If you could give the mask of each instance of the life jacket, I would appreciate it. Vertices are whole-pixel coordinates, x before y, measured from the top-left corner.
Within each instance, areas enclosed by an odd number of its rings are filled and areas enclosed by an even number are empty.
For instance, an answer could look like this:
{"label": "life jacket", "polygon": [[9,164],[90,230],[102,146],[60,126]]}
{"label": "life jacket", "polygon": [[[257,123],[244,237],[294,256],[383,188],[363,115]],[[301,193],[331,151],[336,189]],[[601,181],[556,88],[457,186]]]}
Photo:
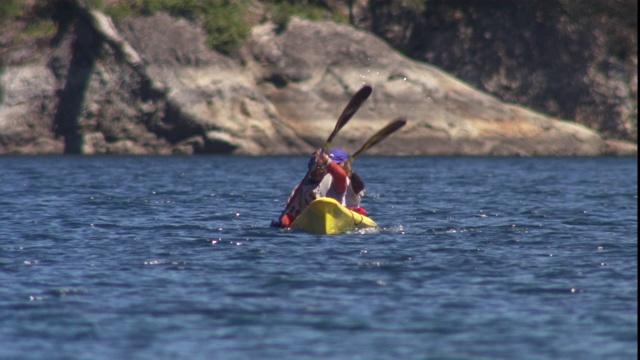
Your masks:
{"label": "life jacket", "polygon": [[351,179],[347,177],[347,187],[346,192],[340,193],[335,187],[333,183],[333,178],[331,174],[327,174],[320,183],[316,190],[315,190],[317,197],[329,197],[334,199],[342,205],[346,207],[359,207],[361,200],[361,194],[357,194],[354,190],[352,184]]}
{"label": "life jacket", "polygon": [[316,191],[319,183],[310,180],[297,186],[292,192],[287,201],[283,214],[288,214],[294,218],[300,215],[302,212],[308,205],[310,203],[318,197]]}
{"label": "life jacket", "polygon": [[330,173],[325,176],[319,185],[317,191],[318,197],[329,197],[335,199],[342,205],[348,208],[355,207],[360,207],[361,199],[366,193],[362,179],[354,172],[352,172],[352,176],[347,178],[347,188],[345,193],[340,193],[333,185],[333,178]]}
{"label": "life jacket", "polygon": [[349,187],[349,180],[344,171],[340,166],[334,163],[330,163],[329,170],[320,182],[316,182],[309,178],[303,183],[297,186],[292,192],[287,201],[285,208],[280,216],[281,220],[286,214],[290,219],[294,219],[301,214],[304,209],[315,199],[328,196],[333,197],[343,204],[345,203],[344,199],[345,195],[340,193],[339,185],[333,183],[332,171],[338,177],[340,173],[345,177],[347,182],[346,186],[347,192]]}
{"label": "life jacket", "polygon": [[349,186],[350,182],[347,177],[347,192],[342,193],[337,190],[334,185],[333,177],[331,174],[327,174],[320,183],[316,190],[316,194],[320,197],[329,197],[334,199],[340,203],[341,205],[345,206],[348,192],[349,194]]}

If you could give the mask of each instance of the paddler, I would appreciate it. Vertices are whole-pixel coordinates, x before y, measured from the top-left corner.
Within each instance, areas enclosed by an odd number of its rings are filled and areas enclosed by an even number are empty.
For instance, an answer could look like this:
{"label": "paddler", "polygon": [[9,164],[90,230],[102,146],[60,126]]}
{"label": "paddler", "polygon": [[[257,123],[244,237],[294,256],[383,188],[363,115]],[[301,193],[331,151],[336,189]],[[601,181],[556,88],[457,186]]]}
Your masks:
{"label": "paddler", "polygon": [[280,216],[272,220],[271,227],[289,227],[300,213],[314,200],[321,197],[329,197],[333,198],[349,209],[367,215],[366,210],[360,207],[360,201],[365,192],[365,186],[360,176],[353,172],[348,161],[349,155],[341,149],[334,149],[328,152],[318,150],[312,156],[308,164],[310,173],[306,180],[295,188],[289,198],[285,207]]}
{"label": "paddler", "polygon": [[360,207],[361,198],[365,195],[366,191],[364,182],[359,175],[352,170],[349,160],[349,155],[341,149],[334,149],[329,152],[328,155],[332,162],[338,164],[344,171],[347,175],[347,190],[343,193],[339,192],[339,187],[334,184],[334,179],[331,173],[326,174],[322,180],[318,188],[318,193],[322,196],[334,198],[344,206],[352,210],[360,213],[366,216],[366,211]]}

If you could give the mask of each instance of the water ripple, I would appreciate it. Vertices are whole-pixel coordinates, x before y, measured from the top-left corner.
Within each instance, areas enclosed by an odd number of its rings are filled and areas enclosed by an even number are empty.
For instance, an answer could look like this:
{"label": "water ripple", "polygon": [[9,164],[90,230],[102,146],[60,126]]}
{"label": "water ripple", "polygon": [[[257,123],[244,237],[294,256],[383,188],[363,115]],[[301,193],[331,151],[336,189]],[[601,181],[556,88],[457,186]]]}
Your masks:
{"label": "water ripple", "polygon": [[637,161],[623,158],[403,158],[363,157],[356,164],[370,191],[363,203],[380,227],[352,231],[338,236],[309,235],[304,232],[269,228],[270,219],[279,212],[307,161],[301,157],[177,157],[36,158],[0,157],[0,317],[0,347],[7,358],[222,358],[226,359],[371,358],[515,358],[637,358]]}

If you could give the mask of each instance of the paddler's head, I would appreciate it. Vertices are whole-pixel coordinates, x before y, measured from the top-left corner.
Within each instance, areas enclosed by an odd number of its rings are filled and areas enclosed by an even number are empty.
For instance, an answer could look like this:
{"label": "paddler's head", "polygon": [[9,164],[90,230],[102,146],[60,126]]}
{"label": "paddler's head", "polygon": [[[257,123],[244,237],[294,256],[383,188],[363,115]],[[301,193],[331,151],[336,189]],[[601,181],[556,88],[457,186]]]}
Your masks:
{"label": "paddler's head", "polygon": [[338,163],[336,164],[341,164],[345,162],[349,159],[349,155],[344,151],[341,149],[337,148],[328,152],[329,157],[332,161]]}
{"label": "paddler's head", "polygon": [[329,153],[329,157],[333,160],[331,161],[335,162],[340,165],[344,168],[348,175],[350,175],[351,171],[350,162],[348,161],[350,157],[344,150],[340,149],[336,148],[338,149],[331,150]]}

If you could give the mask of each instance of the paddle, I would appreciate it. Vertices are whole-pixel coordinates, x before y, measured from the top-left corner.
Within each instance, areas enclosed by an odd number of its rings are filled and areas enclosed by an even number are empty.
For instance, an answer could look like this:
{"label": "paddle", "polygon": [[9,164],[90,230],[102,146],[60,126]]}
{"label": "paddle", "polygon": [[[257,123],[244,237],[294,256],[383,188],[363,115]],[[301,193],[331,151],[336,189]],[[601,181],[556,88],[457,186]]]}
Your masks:
{"label": "paddle", "polygon": [[337,134],[341,128],[345,126],[346,124],[360,107],[367,99],[372,92],[372,87],[369,85],[363,85],[360,89],[351,99],[339,117],[332,133],[330,134],[322,148],[325,152],[328,150],[333,139]]}
{"label": "paddle", "polygon": [[[364,102],[369,97],[372,92],[372,87],[369,85],[363,85],[353,96],[339,117],[334,128],[321,149],[324,153],[328,150],[333,139],[337,134],[353,116]],[[311,167],[307,172],[298,186],[294,189],[293,193],[289,198],[287,205],[281,214],[279,220],[284,215],[291,200],[296,198],[301,190],[304,183],[308,181],[310,175],[315,167]]]}
{"label": "paddle", "polygon": [[381,129],[372,136],[364,143],[362,147],[353,154],[347,161],[349,166],[360,154],[377,144],[396,131],[401,128],[406,124],[407,120],[403,118],[397,118]]}
{"label": "paddle", "polygon": [[[332,132],[327,139],[322,148],[322,152],[326,152],[329,148],[333,139],[337,134],[353,116],[364,102],[369,97],[372,92],[372,87],[369,85],[363,85],[353,96],[340,115]],[[313,169],[312,167],[305,175],[296,190],[308,179]]]}

